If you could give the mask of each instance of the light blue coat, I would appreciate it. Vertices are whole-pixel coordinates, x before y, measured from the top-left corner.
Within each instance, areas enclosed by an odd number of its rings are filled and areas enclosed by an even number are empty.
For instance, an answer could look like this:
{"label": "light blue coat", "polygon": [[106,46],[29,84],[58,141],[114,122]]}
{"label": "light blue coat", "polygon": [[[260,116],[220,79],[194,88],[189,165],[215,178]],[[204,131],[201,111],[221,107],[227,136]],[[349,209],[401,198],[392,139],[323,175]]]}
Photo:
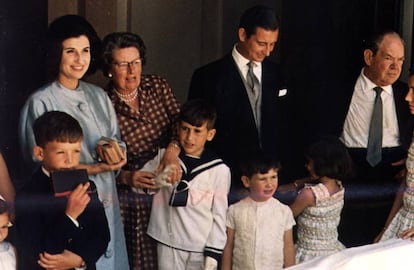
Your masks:
{"label": "light blue coat", "polygon": [[[119,139],[120,135],[116,115],[111,102],[106,93],[99,87],[79,80],[79,86],[74,90],[69,90],[56,81],[42,87],[29,97],[21,111],[19,126],[19,140],[22,151],[22,156],[25,162],[26,166],[30,166],[32,172],[37,165],[35,160],[32,155],[32,150],[35,143],[32,127],[34,120],[45,112],[55,110],[66,112],[78,120],[83,130],[84,137],[82,145],[81,160],[81,164],[92,164],[97,163],[97,157],[95,149],[97,141],[103,136]],[[113,172],[106,172],[95,175],[89,175],[90,179],[96,184],[100,199],[105,207],[105,211],[108,221],[111,239],[106,252],[97,262],[97,269],[100,270],[106,269],[111,270],[116,269],[125,270],[129,270],[124,234],[115,182],[115,176]]]}

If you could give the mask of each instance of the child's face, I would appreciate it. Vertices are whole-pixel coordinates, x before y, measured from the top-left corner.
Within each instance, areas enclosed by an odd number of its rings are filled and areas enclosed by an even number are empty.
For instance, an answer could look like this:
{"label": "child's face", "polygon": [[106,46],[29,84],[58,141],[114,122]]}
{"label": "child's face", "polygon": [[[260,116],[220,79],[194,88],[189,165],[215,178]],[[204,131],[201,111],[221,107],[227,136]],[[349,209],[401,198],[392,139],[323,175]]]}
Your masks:
{"label": "child's face", "polygon": [[39,146],[35,146],[33,150],[35,156],[38,160],[42,162],[43,167],[49,172],[57,170],[66,169],[71,169],[78,165],[79,165],[81,149],[81,141],[73,143],[67,142],[60,142],[54,141],[52,142],[48,142],[44,148]]}
{"label": "child's face", "polygon": [[178,133],[180,144],[185,153],[185,154],[193,156],[200,156],[203,152],[206,141],[211,141],[216,133],[215,129],[207,130],[207,122],[204,122],[202,126],[198,127],[183,121],[181,121],[178,127]]}
{"label": "child's face", "polygon": [[9,216],[7,212],[6,213],[0,214],[0,242],[4,241],[4,240],[8,235],[8,233],[10,225]]}
{"label": "child's face", "polygon": [[270,169],[267,173],[263,174],[259,173],[255,174],[250,178],[246,176],[242,176],[242,181],[245,187],[250,189],[250,196],[253,200],[261,202],[265,201],[272,197],[276,190],[278,185],[278,175],[276,169]]}

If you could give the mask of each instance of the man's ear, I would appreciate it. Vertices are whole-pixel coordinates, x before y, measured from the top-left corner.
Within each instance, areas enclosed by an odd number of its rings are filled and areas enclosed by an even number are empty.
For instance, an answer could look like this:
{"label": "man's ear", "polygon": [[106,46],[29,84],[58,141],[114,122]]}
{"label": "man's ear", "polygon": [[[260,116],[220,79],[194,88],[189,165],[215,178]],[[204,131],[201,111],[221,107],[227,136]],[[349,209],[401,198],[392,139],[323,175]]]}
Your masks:
{"label": "man's ear", "polygon": [[210,129],[209,131],[208,129],[207,140],[208,141],[212,141],[212,140],[214,137],[216,133],[216,129]]}
{"label": "man's ear", "polygon": [[33,147],[33,154],[35,158],[39,161],[42,161],[43,159],[43,148],[39,146],[38,147],[37,145]]}
{"label": "man's ear", "polygon": [[372,60],[374,56],[374,55],[373,51],[369,49],[365,49],[363,54],[364,58],[364,61],[367,66],[370,66],[372,62]]}
{"label": "man's ear", "polygon": [[238,37],[241,42],[245,42],[247,39],[247,34],[245,29],[243,28],[239,28],[238,31]]}
{"label": "man's ear", "polygon": [[242,175],[241,178],[242,184],[243,182],[244,187],[249,188],[250,186],[250,182],[248,177],[244,175]]}

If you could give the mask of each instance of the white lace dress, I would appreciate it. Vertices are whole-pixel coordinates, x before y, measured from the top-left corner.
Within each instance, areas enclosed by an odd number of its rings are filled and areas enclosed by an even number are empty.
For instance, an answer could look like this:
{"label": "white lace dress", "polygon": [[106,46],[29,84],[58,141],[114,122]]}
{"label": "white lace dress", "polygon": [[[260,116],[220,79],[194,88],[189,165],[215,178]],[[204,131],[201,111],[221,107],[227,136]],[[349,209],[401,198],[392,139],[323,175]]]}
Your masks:
{"label": "white lace dress", "polygon": [[345,248],[343,244],[339,242],[337,229],[340,220],[340,216],[344,203],[344,189],[340,181],[337,181],[341,188],[340,191],[331,196],[325,186],[320,183],[316,185],[304,188],[310,188],[315,196],[316,200],[316,206],[308,207],[298,216],[297,221],[298,226],[297,231],[297,241],[295,245],[296,249],[296,264],[314,258],[318,256],[331,254],[339,251]]}
{"label": "white lace dress", "polygon": [[384,233],[380,241],[384,241],[393,238],[397,238],[399,234],[408,229],[414,226],[414,142],[412,142],[408,152],[408,157],[406,161],[407,174],[406,177],[406,188],[403,195],[403,202],[401,207],[397,213]]}

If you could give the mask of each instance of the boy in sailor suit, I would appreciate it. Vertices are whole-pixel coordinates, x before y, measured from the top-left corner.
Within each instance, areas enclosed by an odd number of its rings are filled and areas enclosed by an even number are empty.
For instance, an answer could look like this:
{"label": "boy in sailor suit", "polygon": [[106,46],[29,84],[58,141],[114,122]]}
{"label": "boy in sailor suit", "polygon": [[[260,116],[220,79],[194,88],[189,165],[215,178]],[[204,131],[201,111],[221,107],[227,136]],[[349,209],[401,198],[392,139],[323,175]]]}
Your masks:
{"label": "boy in sailor suit", "polygon": [[[227,196],[230,188],[230,170],[216,154],[204,148],[206,142],[212,140],[215,134],[214,124],[216,117],[215,109],[204,100],[195,99],[188,102],[182,106],[179,118],[178,133],[181,150],[179,157],[182,171],[182,178],[178,183],[161,186],[157,191],[154,197],[148,230],[148,234],[157,241],[158,258],[159,270],[184,269],[216,269],[222,254],[226,240],[226,213],[228,206]],[[154,171],[158,166],[157,162],[158,156],[151,160],[141,169],[147,171]],[[158,155],[163,155],[163,149]]]}

